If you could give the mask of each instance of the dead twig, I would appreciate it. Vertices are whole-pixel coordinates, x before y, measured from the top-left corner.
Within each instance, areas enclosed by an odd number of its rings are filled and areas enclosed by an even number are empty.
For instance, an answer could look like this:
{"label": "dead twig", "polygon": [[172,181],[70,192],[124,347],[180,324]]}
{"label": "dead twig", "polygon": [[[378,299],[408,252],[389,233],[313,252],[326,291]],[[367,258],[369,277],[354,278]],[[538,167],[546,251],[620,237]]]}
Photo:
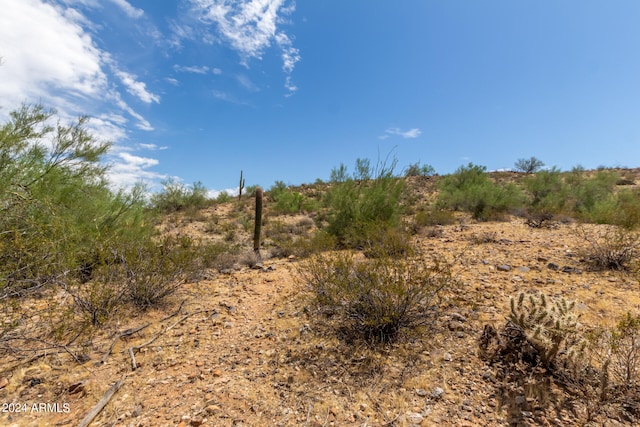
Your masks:
{"label": "dead twig", "polygon": [[152,324],[148,323],[144,325],[136,328],[131,328],[124,331],[118,334],[112,343],[110,347],[100,360],[103,365],[112,352],[116,344],[120,339],[124,337],[129,336],[146,328]]}
{"label": "dead twig", "polygon": [[124,379],[120,379],[113,385],[109,388],[103,397],[93,408],[82,420],[79,425],[79,427],[87,427],[93,420],[104,408],[108,403],[115,393],[121,388],[124,383]]}

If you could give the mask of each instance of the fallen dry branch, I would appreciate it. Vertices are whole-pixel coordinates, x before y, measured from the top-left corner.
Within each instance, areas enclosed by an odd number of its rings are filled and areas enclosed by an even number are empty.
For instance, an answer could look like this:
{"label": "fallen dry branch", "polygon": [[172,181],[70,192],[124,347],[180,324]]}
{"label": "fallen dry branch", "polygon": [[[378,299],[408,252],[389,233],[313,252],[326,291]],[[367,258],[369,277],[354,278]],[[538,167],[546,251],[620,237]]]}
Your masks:
{"label": "fallen dry branch", "polygon": [[119,340],[124,337],[129,336],[146,328],[152,324],[148,323],[144,325],[136,328],[131,328],[124,331],[118,334],[107,351],[103,356],[100,363],[105,363],[107,359],[110,355],[112,353],[113,349]]}
{"label": "fallen dry branch", "polygon": [[124,379],[121,379],[109,388],[103,397],[93,408],[82,420],[79,425],[79,427],[88,427],[93,420],[104,408],[108,403],[115,393],[121,388],[124,383]]}

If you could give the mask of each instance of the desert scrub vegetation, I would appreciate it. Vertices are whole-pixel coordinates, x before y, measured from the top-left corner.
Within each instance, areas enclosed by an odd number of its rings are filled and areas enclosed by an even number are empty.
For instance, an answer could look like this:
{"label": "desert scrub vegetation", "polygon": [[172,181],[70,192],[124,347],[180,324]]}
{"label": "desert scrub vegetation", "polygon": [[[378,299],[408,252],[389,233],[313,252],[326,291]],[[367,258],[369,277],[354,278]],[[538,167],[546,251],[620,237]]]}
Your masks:
{"label": "desert scrub vegetation", "polygon": [[584,247],[580,251],[581,258],[593,271],[612,270],[627,270],[632,269],[634,260],[635,262],[640,250],[640,236],[638,231],[626,229],[622,227],[612,226],[599,235],[597,234],[588,232],[581,228],[577,230],[577,235],[583,239],[585,243]]}
{"label": "desert scrub vegetation", "polygon": [[494,183],[486,172],[486,167],[470,163],[466,166],[462,166],[456,170],[454,174],[444,177],[439,184],[438,206],[449,209],[466,211],[471,213],[474,219],[481,220],[499,219],[511,210],[524,205],[524,198],[521,189],[512,183],[500,184]]}
{"label": "desert scrub vegetation", "polygon": [[393,171],[397,162],[393,160],[389,166],[385,162],[379,163],[374,170],[361,170],[370,164],[360,159],[357,177],[368,176],[372,178],[365,180],[358,180],[346,175],[346,168],[343,164],[339,169],[332,170],[332,185],[325,195],[323,202],[328,211],[326,231],[335,237],[340,246],[352,248],[363,247],[367,244],[369,234],[374,230],[382,228],[393,228],[399,225],[401,209],[399,203],[405,183],[393,175]]}
{"label": "desert scrub vegetation", "polygon": [[422,325],[428,329],[437,319],[441,293],[452,287],[454,282],[449,264],[442,262],[435,262],[430,266],[422,260],[412,259],[396,259],[386,256],[358,260],[353,253],[343,253],[317,256],[307,261],[300,269],[300,277],[310,291],[314,307],[324,314],[323,318],[334,326],[339,337],[348,342],[360,341],[375,345],[396,340],[403,330],[415,330]]}
{"label": "desert scrub vegetation", "polygon": [[[194,280],[206,263],[213,264],[220,253],[218,249],[212,250],[185,238],[161,239],[154,227],[155,220],[145,201],[145,188],[138,186],[129,191],[115,191],[110,188],[101,160],[111,145],[97,140],[86,129],[87,119],[83,117],[68,125],[62,125],[55,113],[40,106],[24,106],[10,114],[10,119],[0,127],[0,283],[0,302],[12,305],[31,291],[54,295],[62,289],[71,295],[72,304],[90,324],[98,325],[104,323],[117,307],[129,304],[143,308],[158,304],[186,280]],[[197,184],[184,194],[184,186],[169,185],[171,191],[156,199],[156,206],[170,211],[187,206],[199,206],[204,199],[204,189]],[[52,303],[53,313],[62,313],[69,308],[57,307]],[[173,198],[175,194],[186,196],[187,202]]]}
{"label": "desert scrub vegetation", "polygon": [[0,296],[17,296],[26,290],[62,280],[81,279],[87,273],[94,261],[106,247],[128,242],[150,238],[152,230],[143,205],[144,191],[139,186],[128,192],[112,192],[105,178],[105,169],[100,163],[101,157],[109,150],[109,143],[97,142],[85,127],[88,119],[82,117],[67,127],[56,121],[55,112],[46,110],[40,106],[24,106],[10,114],[10,120],[0,127],[0,245]]}
{"label": "desert scrub vegetation", "polygon": [[419,210],[415,216],[415,221],[417,225],[421,227],[425,226],[448,225],[454,224],[456,221],[454,214],[450,211],[436,208],[437,207],[432,207],[428,209]]}
{"label": "desert scrub vegetation", "polygon": [[268,190],[268,195],[272,202],[270,209],[275,213],[296,214],[304,211],[307,212],[318,210],[320,204],[315,200],[307,197],[299,192],[291,190],[283,181],[276,181],[272,187]]}
{"label": "desert scrub vegetation", "polygon": [[206,206],[209,202],[206,189],[201,182],[196,182],[190,186],[188,186],[173,179],[168,179],[161,182],[163,187],[161,192],[153,194],[150,201],[153,208],[163,213],[168,213],[182,211],[189,209],[192,210],[197,210]]}

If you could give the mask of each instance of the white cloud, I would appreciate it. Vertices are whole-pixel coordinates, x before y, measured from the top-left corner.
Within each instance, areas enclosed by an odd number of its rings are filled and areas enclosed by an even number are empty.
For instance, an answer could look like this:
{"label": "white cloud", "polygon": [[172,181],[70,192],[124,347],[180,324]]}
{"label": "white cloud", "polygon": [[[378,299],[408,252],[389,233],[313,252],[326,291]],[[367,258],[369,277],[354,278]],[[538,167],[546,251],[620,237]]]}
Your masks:
{"label": "white cloud", "polygon": [[136,8],[129,3],[125,0],[110,0],[119,7],[131,18],[136,19],[142,17],[144,13],[143,9]]}
{"label": "white cloud", "polygon": [[177,64],[173,66],[174,70],[178,71],[179,72],[183,72],[199,74],[207,74],[209,71],[209,67],[205,66],[181,66]]}
{"label": "white cloud", "polygon": [[[76,8],[65,7],[65,3],[77,7],[99,7],[98,3],[86,0],[67,0],[59,4],[38,0],[0,0],[0,38],[2,45],[0,54],[5,62],[0,68],[0,119],[23,102],[38,103],[57,109],[61,117],[70,118],[84,113],[95,118],[90,125],[99,138],[114,141],[125,138],[127,133],[124,127],[128,120],[116,113],[119,109],[138,120],[137,128],[151,130],[151,124],[126,104],[115,87],[112,76],[108,71],[114,67],[110,54],[100,49],[94,41],[90,32],[95,29],[87,18]],[[138,82],[132,75],[124,75],[129,90],[150,103],[158,97],[146,90],[144,83]]]}
{"label": "white cloud", "polygon": [[406,131],[402,131],[401,129],[397,128],[390,128],[385,130],[385,134],[380,136],[379,139],[387,139],[391,135],[395,135],[400,136],[406,139],[413,139],[418,137],[422,134],[419,128],[413,128]]}
{"label": "white cloud", "polygon": [[[199,21],[208,24],[214,25],[223,40],[240,54],[242,63],[246,65],[250,58],[262,59],[263,52],[275,42],[280,50],[283,63],[283,71],[289,75],[293,72],[296,63],[301,59],[299,50],[293,47],[290,37],[277,26],[283,22],[283,16],[290,15],[295,9],[295,3],[291,2],[287,5],[285,0],[249,0],[233,1],[225,0],[190,0],[193,11]],[[178,38],[187,38],[194,33],[189,32],[182,26],[176,26],[174,33]],[[294,87],[289,81],[286,88],[292,92],[288,87]]]}
{"label": "white cloud", "polygon": [[255,92],[259,91],[259,90],[258,86],[249,79],[249,77],[243,74],[239,74],[241,75],[236,76],[237,81],[246,89],[251,92]]}
{"label": "white cloud", "polygon": [[44,103],[48,103],[59,94],[63,92],[74,97],[96,97],[106,89],[108,79],[101,66],[101,52],[77,22],[64,14],[64,10],[49,4],[34,0],[23,0],[18,2],[9,0],[0,0],[0,37],[4,62],[0,70],[0,98],[4,105],[16,106],[26,100],[40,100]]}
{"label": "white cloud", "polygon": [[143,143],[139,143],[138,145],[141,149],[152,150],[150,151],[160,150],[164,150],[169,148],[166,146],[158,146],[157,144]]}
{"label": "white cloud", "polygon": [[226,92],[220,91],[215,89],[212,93],[215,98],[223,101],[238,105],[243,105],[247,106],[250,105],[246,102],[239,99],[233,95]]}
{"label": "white cloud", "polygon": [[212,71],[214,75],[220,75],[224,72],[219,68],[213,68]]}
{"label": "white cloud", "polygon": [[137,97],[142,101],[148,104],[153,102],[158,103],[160,99],[158,95],[153,94],[146,89],[146,84],[137,80],[137,77],[129,73],[115,69],[114,74],[119,77],[122,82],[126,87],[127,91],[132,95]]}
{"label": "white cloud", "polygon": [[166,178],[166,175],[155,172],[148,169],[160,163],[157,159],[133,155],[127,152],[128,149],[120,147],[120,151],[115,154],[111,159],[113,160],[107,173],[109,180],[114,187],[128,189],[132,187],[137,183],[141,181],[148,184],[152,184],[157,181]]}
{"label": "white cloud", "polygon": [[164,80],[171,84],[175,86],[177,86],[179,85],[179,81],[177,79],[168,77]]}
{"label": "white cloud", "polygon": [[157,165],[159,161],[155,159],[144,157],[132,155],[126,152],[121,152],[117,154],[126,164],[136,168],[146,168]]}
{"label": "white cloud", "polygon": [[207,193],[207,197],[211,199],[214,199],[218,197],[221,193],[225,192],[231,196],[235,196],[234,197],[238,195],[239,189],[238,187],[234,187],[236,188],[232,188],[221,190],[209,190]]}

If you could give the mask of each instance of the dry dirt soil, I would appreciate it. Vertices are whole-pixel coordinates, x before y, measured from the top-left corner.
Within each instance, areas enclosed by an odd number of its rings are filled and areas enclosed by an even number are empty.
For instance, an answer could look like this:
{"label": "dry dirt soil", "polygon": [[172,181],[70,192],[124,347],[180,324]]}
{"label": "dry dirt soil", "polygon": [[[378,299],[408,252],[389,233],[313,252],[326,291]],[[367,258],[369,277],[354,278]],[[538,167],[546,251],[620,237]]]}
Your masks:
{"label": "dry dirt soil", "polygon": [[[508,395],[495,367],[479,357],[478,341],[487,323],[499,328],[505,323],[510,297],[521,292],[542,292],[575,300],[584,325],[612,326],[622,312],[640,313],[638,274],[622,272],[590,272],[579,259],[585,243],[578,229],[591,233],[603,233],[605,226],[559,223],[549,228],[532,228],[516,217],[504,222],[477,223],[466,219],[435,232],[425,228],[413,237],[426,262],[435,254],[451,261],[459,286],[447,293],[437,322],[430,328],[403,335],[399,342],[376,349],[339,340],[327,321],[310,309],[309,297],[298,273],[305,260],[265,259],[262,270],[244,266],[225,273],[212,272],[207,279],[181,287],[162,307],[147,312],[121,313],[79,345],[69,348],[38,343],[40,350],[28,356],[7,353],[0,363],[0,426],[76,426],[111,391],[115,391],[91,425],[102,426],[386,426],[432,425],[463,426],[542,425],[556,426],[585,425],[590,407],[552,382],[543,390],[524,387]],[[630,420],[604,412],[591,425],[632,425]],[[42,299],[24,304],[43,304]]]}

